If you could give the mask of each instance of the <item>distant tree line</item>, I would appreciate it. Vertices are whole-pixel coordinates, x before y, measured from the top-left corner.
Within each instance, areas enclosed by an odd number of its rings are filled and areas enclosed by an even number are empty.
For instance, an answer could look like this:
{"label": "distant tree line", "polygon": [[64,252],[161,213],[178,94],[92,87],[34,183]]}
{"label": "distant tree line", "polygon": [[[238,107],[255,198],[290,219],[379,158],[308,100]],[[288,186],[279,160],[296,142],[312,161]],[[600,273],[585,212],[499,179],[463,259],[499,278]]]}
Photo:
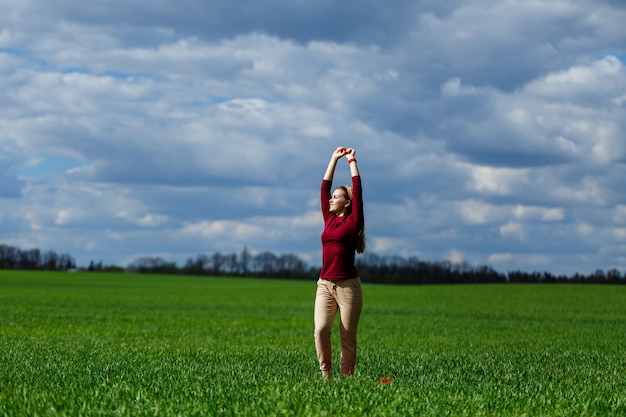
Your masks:
{"label": "distant tree line", "polygon": [[141,273],[158,273],[215,276],[230,276],[272,278],[284,278],[307,279],[320,273],[318,268],[309,268],[306,263],[296,255],[292,254],[277,255],[267,251],[253,255],[246,247],[240,254],[234,253],[227,254],[215,253],[210,255],[200,254],[193,258],[189,258],[183,266],[179,268],[176,263],[167,261],[160,257],[140,257],[128,266],[127,271]]}
{"label": "distant tree line", "polygon": [[4,244],[0,244],[0,269],[36,270],[65,271],[75,269],[76,265],[74,258],[68,254],[58,254],[53,251],[42,251],[36,248],[25,250]]}
{"label": "distant tree line", "polygon": [[374,253],[367,253],[356,259],[356,266],[363,282],[402,284],[436,284],[445,283],[449,284],[464,283],[507,283],[507,277],[488,266],[475,267],[466,262],[460,263],[454,263],[450,261],[425,261],[413,256],[407,258],[395,255],[378,255]]}
{"label": "distant tree line", "polygon": [[[356,266],[363,282],[395,284],[451,284],[474,283],[575,283],[598,284],[626,284],[626,275],[615,268],[606,271],[599,269],[590,274],[556,275],[549,272],[534,272],[510,271],[506,274],[497,271],[488,265],[473,266],[466,262],[456,263],[449,261],[427,261],[414,257],[405,257],[394,255],[380,255],[370,252],[356,257]],[[88,266],[77,268],[84,271],[97,271],[208,276],[220,276],[301,279],[317,279],[321,270],[317,267],[310,267],[296,255],[292,254],[277,255],[268,251],[254,254],[245,247],[241,253],[227,253],[199,254],[195,257],[189,258],[182,267],[161,257],[142,256],[124,267],[91,261]],[[66,254],[59,255],[52,251],[41,251],[37,249],[22,250],[6,245],[0,245],[0,269],[63,270],[77,269],[73,258]]]}
{"label": "distant tree line", "polygon": [[[489,266],[473,266],[466,262],[458,263],[447,261],[427,261],[414,257],[405,257],[393,255],[378,255],[374,253],[367,253],[356,258],[356,265],[362,282],[396,284],[451,284],[474,283],[567,283],[626,284],[626,276],[614,267],[606,272],[600,269],[590,275],[576,274],[571,276],[550,274],[550,272],[535,272],[511,271],[507,274],[501,273]],[[240,254],[235,253],[223,254],[218,252],[210,255],[200,254],[193,258],[189,258],[181,268],[175,262],[169,262],[159,257],[141,257],[128,266],[127,271],[139,273],[158,273],[206,276],[229,276],[269,278],[315,279],[319,276],[320,268],[310,267],[294,254],[276,255],[271,252],[262,252],[254,255],[245,248]]]}

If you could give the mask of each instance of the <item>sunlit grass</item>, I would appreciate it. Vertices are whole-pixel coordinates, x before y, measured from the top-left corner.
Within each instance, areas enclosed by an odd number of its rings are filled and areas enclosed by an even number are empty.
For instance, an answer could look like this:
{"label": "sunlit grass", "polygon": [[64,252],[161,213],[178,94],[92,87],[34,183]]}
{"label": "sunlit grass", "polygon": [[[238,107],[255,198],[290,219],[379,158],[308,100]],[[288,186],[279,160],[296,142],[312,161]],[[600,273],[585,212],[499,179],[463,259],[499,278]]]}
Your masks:
{"label": "sunlit grass", "polygon": [[[364,309],[359,332],[359,355],[355,377],[323,382],[318,374],[313,341],[313,302],[315,282],[165,276],[46,273],[0,271],[0,416],[38,415],[133,416],[168,415],[626,415],[626,360],[622,350],[626,334],[626,288],[614,286],[545,285],[487,285],[407,287],[364,285]],[[333,336],[337,364],[339,347],[336,330]],[[382,377],[393,377],[392,384],[380,384]]]}

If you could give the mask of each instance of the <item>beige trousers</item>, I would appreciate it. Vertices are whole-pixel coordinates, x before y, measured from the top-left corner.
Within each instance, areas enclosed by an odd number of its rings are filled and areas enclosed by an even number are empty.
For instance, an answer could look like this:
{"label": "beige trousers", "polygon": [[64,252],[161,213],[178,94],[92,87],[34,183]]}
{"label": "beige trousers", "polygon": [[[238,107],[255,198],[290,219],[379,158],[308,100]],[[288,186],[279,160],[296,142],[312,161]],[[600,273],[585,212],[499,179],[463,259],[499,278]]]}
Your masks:
{"label": "beige trousers", "polygon": [[340,329],[341,351],[340,372],[342,376],[353,375],[355,366],[357,350],[357,329],[362,307],[362,292],[360,278],[356,278],[337,281],[318,279],[314,313],[315,332],[314,332],[316,349],[322,375],[326,378],[330,378],[332,373],[331,335],[332,325],[338,309],[340,312]]}

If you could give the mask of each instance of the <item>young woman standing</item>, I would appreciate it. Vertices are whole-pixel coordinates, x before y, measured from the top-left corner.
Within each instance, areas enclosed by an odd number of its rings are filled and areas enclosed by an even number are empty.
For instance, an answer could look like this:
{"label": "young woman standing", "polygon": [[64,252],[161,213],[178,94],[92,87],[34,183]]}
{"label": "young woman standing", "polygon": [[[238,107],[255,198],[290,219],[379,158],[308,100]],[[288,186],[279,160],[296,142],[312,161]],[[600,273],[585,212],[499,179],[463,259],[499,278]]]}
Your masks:
{"label": "young woman standing", "polygon": [[[317,286],[314,315],[315,329],[315,344],[321,372],[324,378],[328,379],[332,377],[331,332],[334,317],[339,309],[340,315],[340,330],[341,350],[340,373],[343,377],[353,375],[356,361],[357,347],[356,333],[362,308],[362,294],[360,278],[354,264],[355,252],[362,253],[365,247],[363,204],[361,179],[355,155],[356,151],[352,148],[339,147],[333,152],[321,185],[321,207],[324,220],[324,229],[321,236],[322,246],[322,267]],[[352,186],[340,186],[331,193],[334,174],[337,163],[343,156],[347,159],[352,179]]]}

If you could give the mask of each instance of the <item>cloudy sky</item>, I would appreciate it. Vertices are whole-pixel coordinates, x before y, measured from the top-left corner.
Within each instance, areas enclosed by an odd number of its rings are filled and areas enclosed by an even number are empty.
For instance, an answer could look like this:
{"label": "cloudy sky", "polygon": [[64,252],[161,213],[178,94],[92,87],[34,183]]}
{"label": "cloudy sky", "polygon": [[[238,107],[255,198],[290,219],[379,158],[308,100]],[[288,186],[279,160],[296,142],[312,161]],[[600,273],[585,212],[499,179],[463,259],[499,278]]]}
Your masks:
{"label": "cloudy sky", "polygon": [[[620,0],[420,0],[384,2],[371,0],[180,0],[173,2],[158,0],[0,0],[0,243],[72,254],[80,266],[94,260],[123,266],[146,254],[180,263],[201,253],[253,251],[297,254],[311,265],[320,264],[322,223],[318,198],[320,181],[332,151],[338,146],[355,147],[362,174],[369,250],[373,252],[491,266],[503,272],[516,269],[571,274],[626,266],[626,3]],[[341,160],[335,183],[349,182],[347,163]]]}

